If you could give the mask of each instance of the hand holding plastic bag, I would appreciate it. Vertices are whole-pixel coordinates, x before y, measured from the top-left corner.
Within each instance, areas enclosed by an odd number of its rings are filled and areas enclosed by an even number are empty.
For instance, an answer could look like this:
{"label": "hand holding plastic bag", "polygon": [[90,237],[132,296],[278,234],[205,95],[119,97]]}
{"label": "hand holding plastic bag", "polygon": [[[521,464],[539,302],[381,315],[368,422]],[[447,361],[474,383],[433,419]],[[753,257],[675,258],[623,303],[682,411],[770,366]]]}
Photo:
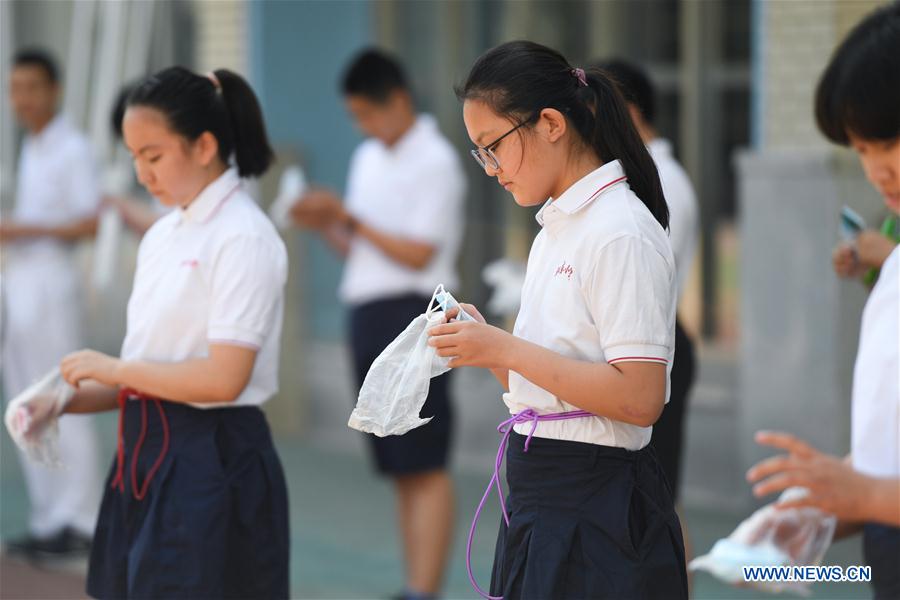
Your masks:
{"label": "hand holding plastic bag", "polygon": [[58,449],[58,418],[76,391],[63,380],[58,368],[54,368],[38,381],[21,393],[8,404],[5,413],[5,423],[11,437],[29,458],[49,466],[58,467],[62,465]]}
{"label": "hand holding plastic bag", "polygon": [[716,542],[710,552],[693,560],[689,565],[689,570],[706,570],[718,578],[734,585],[748,585],[767,592],[777,593],[788,591],[804,595],[809,595],[809,584],[805,582],[745,582],[743,567],[815,566],[820,563],[831,542],[837,521],[836,517],[814,508],[776,508],[778,503],[804,496],[808,493],[805,488],[796,487],[785,490],[777,502],[762,507],[739,525],[731,535]]}
{"label": "hand holding plastic bag", "polygon": [[[407,327],[374,361],[367,374],[360,391],[357,404],[348,421],[348,427],[383,437],[390,435],[400,435],[429,422],[431,418],[421,419],[419,413],[427,398],[431,378],[449,371],[449,358],[437,357],[434,348],[428,345],[427,329],[445,322],[445,311],[459,306],[455,299],[439,285],[424,313],[415,318]],[[470,316],[461,310],[457,318],[463,320],[472,320]]]}

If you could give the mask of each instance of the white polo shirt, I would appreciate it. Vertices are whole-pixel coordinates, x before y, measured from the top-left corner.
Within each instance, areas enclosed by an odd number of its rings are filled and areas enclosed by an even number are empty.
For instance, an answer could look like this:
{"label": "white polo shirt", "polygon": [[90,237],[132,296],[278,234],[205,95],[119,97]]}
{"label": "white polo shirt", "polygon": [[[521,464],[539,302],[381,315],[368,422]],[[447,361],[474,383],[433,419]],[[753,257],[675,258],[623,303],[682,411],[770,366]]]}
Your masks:
{"label": "white polo shirt", "polygon": [[[96,214],[101,196],[98,181],[98,176],[89,141],[60,113],[52,119],[38,134],[26,136],[23,142],[18,169],[16,197],[13,220],[22,224],[50,227],[61,226]],[[18,241],[12,248],[12,254],[40,253],[43,260],[53,255],[63,260],[70,258],[71,244],[47,237]]]}
{"label": "white polo shirt", "polygon": [[354,305],[411,293],[431,296],[437,284],[442,283],[451,291],[458,286],[456,262],[463,231],[465,178],[457,153],[440,131],[433,117],[421,114],[407,133],[390,148],[377,139],[368,139],[357,148],[351,161],[346,192],[347,209],[359,220],[388,234],[433,245],[437,249],[429,264],[422,271],[409,268],[390,258],[374,245],[360,236],[353,237],[338,294],[344,303]]}
{"label": "white polo shirt", "polygon": [[900,248],[895,248],[884,263],[879,277],[867,301],[863,312],[858,351],[855,364],[852,392],[851,446],[853,466],[857,470],[871,476],[891,478],[900,477]]}
{"label": "white polo shirt", "polygon": [[670,214],[669,228],[670,232],[670,241],[675,259],[677,278],[678,297],[681,297],[698,246],[699,208],[694,189],[685,171],[674,157],[671,144],[667,139],[657,138],[646,145],[657,167]]}
{"label": "white polo shirt", "polygon": [[[535,239],[529,257],[520,310],[513,334],[570,358],[597,363],[635,361],[663,364],[670,373],[674,351],[675,295],[675,264],[666,232],[629,187],[619,161],[609,162],[578,181],[557,199],[550,199],[536,216],[542,228]],[[535,436],[576,441],[637,450],[649,444],[652,427],[641,427],[600,416],[538,423]],[[509,392],[503,395],[512,415],[529,408],[544,414],[578,410],[512,370],[509,375]],[[516,431],[527,435],[532,423],[517,424]],[[669,394],[667,376],[666,403]]]}
{"label": "white polo shirt", "polygon": [[174,210],[156,222],[147,232],[140,244],[133,289],[127,312],[127,331],[121,354],[122,359],[171,362],[207,357],[210,343],[244,346],[258,351],[251,377],[246,387],[234,403],[194,405],[200,408],[262,404],[278,391],[278,370],[285,284],[287,276],[287,254],[283,243],[270,220],[243,189],[236,170],[231,168],[206,187],[186,208]]}

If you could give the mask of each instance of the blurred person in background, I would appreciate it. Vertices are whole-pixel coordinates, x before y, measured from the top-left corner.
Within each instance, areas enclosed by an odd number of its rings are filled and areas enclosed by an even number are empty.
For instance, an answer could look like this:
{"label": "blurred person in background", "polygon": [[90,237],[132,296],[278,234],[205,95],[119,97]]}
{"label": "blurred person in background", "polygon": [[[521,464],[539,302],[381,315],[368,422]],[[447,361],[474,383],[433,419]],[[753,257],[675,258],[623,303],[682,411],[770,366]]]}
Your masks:
{"label": "blurred person in background", "polygon": [[[10,79],[10,101],[17,120],[26,130],[18,166],[15,209],[0,225],[0,241],[4,260],[2,366],[3,392],[7,403],[57,364],[63,356],[83,346],[82,282],[75,259],[76,242],[94,236],[100,199],[97,172],[88,141],[58,110],[61,93],[60,71],[49,53],[39,49],[23,49],[14,56]],[[60,421],[59,446],[68,468],[51,469],[20,456],[30,500],[29,534],[6,544],[9,552],[37,559],[85,554],[89,550],[99,502],[100,476],[97,442],[91,417],[81,416]]]}
{"label": "blurred person in background", "polygon": [[[900,251],[895,246],[881,266],[881,272],[864,308],[852,384],[851,454],[843,459],[822,453],[804,441],[786,433],[758,432],[757,442],[789,452],[763,461],[751,468],[746,479],[755,483],[754,492],[759,497],[797,485],[809,489],[809,496],[781,506],[813,506],[839,517],[839,537],[862,530],[864,561],[872,567],[872,584],[875,598],[900,599],[900,374]],[[815,109],[819,129],[832,142],[852,148],[857,153],[868,180],[882,196],[886,207],[894,216],[900,214],[900,2],[894,2],[873,12],[857,25],[839,46],[821,78],[816,92]]]}
{"label": "blurred person in background", "polygon": [[[341,89],[347,109],[367,139],[355,150],[349,168],[345,202],[328,190],[311,190],[292,209],[297,225],[316,230],[340,256],[347,258],[338,295],[349,310],[349,332],[357,386],[361,386],[373,361],[414,318],[423,313],[436,286],[442,283],[451,291],[459,285],[455,265],[463,231],[465,180],[456,152],[430,115],[417,113],[406,75],[396,59],[372,48],[357,55],[344,73]],[[434,598],[440,590],[452,538],[454,503],[453,486],[447,468],[454,419],[449,391],[450,373],[432,379],[427,400],[421,412],[422,418],[434,417],[428,424],[400,436],[379,437],[367,434],[377,471],[394,482],[407,582],[401,598]]]}
{"label": "blurred person in background", "polygon": [[[685,171],[674,157],[671,142],[659,136],[654,124],[656,109],[656,93],[648,74],[638,66],[621,59],[598,62],[597,67],[603,70],[618,84],[636,128],[656,164],[669,210],[669,237],[674,255],[678,298],[682,297],[698,244],[699,208],[693,186]],[[690,391],[695,378],[696,366],[694,343],[676,316],[674,357],[671,375],[671,394],[660,418],[653,426],[651,441],[671,486],[673,498],[678,502],[681,478],[681,464],[684,453],[684,425]],[[679,508],[688,562],[691,557],[690,541],[685,520]]]}

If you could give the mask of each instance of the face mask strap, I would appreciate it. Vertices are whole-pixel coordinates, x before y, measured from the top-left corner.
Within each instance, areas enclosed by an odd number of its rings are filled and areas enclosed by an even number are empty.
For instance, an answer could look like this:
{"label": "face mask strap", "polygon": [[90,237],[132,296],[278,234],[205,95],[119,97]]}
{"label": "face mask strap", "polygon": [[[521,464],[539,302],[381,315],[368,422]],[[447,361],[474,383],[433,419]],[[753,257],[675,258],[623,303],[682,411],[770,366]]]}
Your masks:
{"label": "face mask strap", "polygon": [[447,294],[444,288],[443,284],[439,284],[436,288],[428,304],[426,312],[426,316],[431,316],[433,313],[442,308],[442,302],[438,297],[444,298]]}

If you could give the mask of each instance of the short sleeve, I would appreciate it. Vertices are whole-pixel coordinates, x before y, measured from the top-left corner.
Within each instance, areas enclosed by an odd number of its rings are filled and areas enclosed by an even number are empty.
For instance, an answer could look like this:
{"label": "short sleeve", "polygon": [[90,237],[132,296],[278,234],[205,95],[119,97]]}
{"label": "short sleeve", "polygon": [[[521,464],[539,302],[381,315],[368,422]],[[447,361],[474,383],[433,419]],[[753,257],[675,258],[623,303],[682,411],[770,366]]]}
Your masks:
{"label": "short sleeve", "polygon": [[277,322],[277,312],[283,310],[283,295],[287,272],[287,262],[284,248],[278,244],[259,236],[244,235],[230,240],[219,253],[216,259],[212,277],[210,310],[207,335],[209,343],[222,343],[238,345],[259,349]]}
{"label": "short sleeve", "polygon": [[361,188],[359,181],[361,171],[365,164],[365,154],[368,150],[365,143],[355,149],[350,159],[346,184],[344,194],[345,206],[348,211],[359,217],[359,207],[364,201],[360,194]]}
{"label": "short sleeve", "polygon": [[603,351],[608,363],[634,361],[667,364],[674,342],[674,318],[675,284],[672,264],[651,243],[636,236],[621,236],[601,249],[583,285],[590,313],[597,328]]}
{"label": "short sleeve", "polygon": [[80,219],[90,217],[96,214],[100,204],[101,196],[97,169],[90,146],[86,142],[69,145],[66,150],[68,154],[67,169],[65,176],[67,193],[66,198],[66,207],[71,219]]}
{"label": "short sleeve", "polygon": [[420,180],[416,184],[417,197],[411,199],[410,208],[406,220],[410,238],[437,245],[443,244],[462,227],[462,214],[465,189],[465,179],[457,160],[445,160],[434,164],[419,173]]}
{"label": "short sleeve", "polygon": [[691,184],[685,173],[675,165],[665,172],[667,176],[662,179],[665,195],[670,211],[670,241],[674,255],[676,267],[676,281],[679,292],[682,290],[693,260],[697,242],[698,212],[696,197]]}

